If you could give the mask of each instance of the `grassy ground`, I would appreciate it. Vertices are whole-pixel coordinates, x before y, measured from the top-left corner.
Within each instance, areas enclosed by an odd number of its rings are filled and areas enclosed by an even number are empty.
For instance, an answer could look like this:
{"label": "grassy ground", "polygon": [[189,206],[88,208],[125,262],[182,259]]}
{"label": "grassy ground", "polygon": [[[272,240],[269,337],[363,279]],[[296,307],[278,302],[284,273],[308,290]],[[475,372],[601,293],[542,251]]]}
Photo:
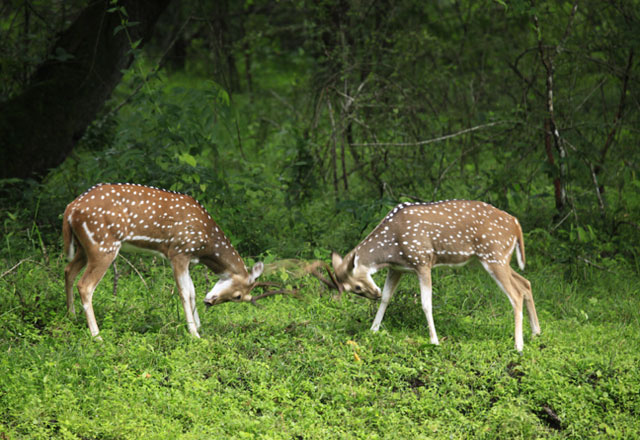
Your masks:
{"label": "grassy ground", "polygon": [[[522,356],[513,350],[513,317],[507,299],[479,267],[434,270],[434,314],[441,346],[430,346],[426,321],[418,303],[416,278],[406,277],[389,307],[380,333],[369,332],[376,306],[365,299],[347,295],[336,301],[313,280],[307,280],[300,299],[278,296],[264,299],[259,309],[248,304],[226,304],[201,312],[203,324],[199,341],[187,334],[168,266],[146,260],[137,266],[144,280],[122,263],[117,296],[112,296],[111,270],[95,292],[94,305],[104,342],[91,340],[82,314],[75,321],[66,317],[62,275],[64,262],[59,259],[48,264],[28,260],[12,270],[3,267],[0,282],[0,439],[251,438],[277,439],[378,438],[631,438],[640,434],[640,302],[638,274],[624,268],[613,273],[584,265],[579,271],[533,262],[524,274],[532,281],[543,335],[532,340],[527,326]],[[193,269],[199,300],[210,286],[202,269]]]}

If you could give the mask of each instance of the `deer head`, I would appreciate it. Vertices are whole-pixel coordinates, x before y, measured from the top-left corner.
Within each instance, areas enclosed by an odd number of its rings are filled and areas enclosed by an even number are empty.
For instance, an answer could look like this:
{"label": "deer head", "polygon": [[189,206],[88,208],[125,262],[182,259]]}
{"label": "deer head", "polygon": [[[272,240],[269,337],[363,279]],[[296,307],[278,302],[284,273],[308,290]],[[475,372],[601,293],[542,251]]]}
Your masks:
{"label": "deer head", "polygon": [[239,302],[243,301],[248,302],[254,301],[251,292],[256,285],[256,279],[262,274],[264,267],[263,262],[258,262],[253,267],[250,274],[226,274],[222,276],[206,296],[204,302],[206,306],[210,306],[219,304],[230,301]]}
{"label": "deer head", "polygon": [[370,299],[376,300],[381,298],[381,292],[379,288],[375,283],[371,275],[375,272],[375,268],[369,267],[359,264],[359,257],[353,253],[348,254],[344,259],[338,254],[334,252],[332,254],[332,263],[337,282],[341,285],[342,289]]}

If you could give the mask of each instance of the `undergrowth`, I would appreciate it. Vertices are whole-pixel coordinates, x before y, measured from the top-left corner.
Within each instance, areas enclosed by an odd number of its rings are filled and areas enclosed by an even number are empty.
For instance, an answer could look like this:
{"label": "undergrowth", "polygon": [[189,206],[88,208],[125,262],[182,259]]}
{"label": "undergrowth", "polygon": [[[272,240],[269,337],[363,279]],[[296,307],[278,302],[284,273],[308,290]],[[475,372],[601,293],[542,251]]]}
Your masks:
{"label": "undergrowth", "polygon": [[[585,264],[580,275],[570,278],[561,265],[548,265],[540,258],[531,257],[525,274],[532,282],[543,334],[532,340],[525,320],[525,347],[522,356],[513,350],[513,316],[508,301],[478,264],[460,270],[434,269],[434,317],[442,345],[430,345],[425,318],[420,308],[415,277],[406,276],[389,307],[379,334],[368,331],[377,305],[356,296],[333,297],[313,278],[286,281],[301,284],[300,298],[277,296],[263,300],[260,307],[229,303],[206,310],[200,305],[202,324],[200,341],[188,335],[169,267],[160,260],[131,259],[138,272],[118,258],[119,281],[114,295],[111,270],[96,290],[94,305],[104,342],[92,341],[81,313],[75,320],[66,315],[62,274],[64,263],[58,256],[47,263],[40,257],[2,270],[0,314],[0,437],[9,439],[212,438],[630,438],[640,432],[639,305],[637,275],[628,267],[619,267],[615,274]],[[192,270],[199,300],[215,279],[198,266]],[[282,282],[283,274],[276,273],[267,278]]]}
{"label": "undergrowth", "polygon": [[[611,122],[619,99],[617,68],[569,81],[566,67],[558,71],[558,108],[580,110],[580,131],[569,113],[558,112],[563,138],[571,148],[566,161],[552,166],[542,146],[545,99],[515,108],[510,97],[522,95],[507,76],[476,66],[499,66],[471,43],[469,54],[448,50],[460,36],[486,35],[485,24],[470,33],[448,23],[445,40],[430,32],[405,32],[423,20],[400,22],[401,39],[389,39],[388,28],[374,20],[384,39],[366,31],[361,16],[346,28],[349,44],[385,41],[383,58],[370,57],[370,49],[350,52],[289,48],[260,25],[237,27],[256,36],[252,63],[238,63],[238,74],[253,80],[232,93],[197,67],[211,65],[209,47],[204,43],[185,71],[160,70],[139,56],[101,113],[62,164],[41,180],[3,179],[0,188],[0,439],[257,438],[269,439],[394,438],[634,438],[640,431],[639,220],[640,198],[633,111],[626,115],[612,144]],[[94,306],[104,342],[91,340],[79,302],[75,320],[66,315],[60,236],[61,214],[68,203],[95,183],[125,181],[185,192],[199,199],[242,255],[269,263],[282,258],[329,259],[330,251],[347,252],[398,202],[467,198],[489,202],[519,218],[525,232],[527,267],[524,275],[531,281],[543,334],[532,340],[525,321],[525,346],[522,356],[513,350],[513,315],[508,301],[481,267],[434,270],[434,315],[441,345],[431,346],[414,276],[405,276],[376,335],[369,331],[377,304],[348,294],[336,299],[313,279],[295,279],[281,271],[265,278],[300,287],[300,297],[277,296],[265,299],[259,309],[246,304],[224,304],[202,312],[201,340],[189,337],[169,266],[164,260],[117,258],[120,280],[115,290],[111,269],[96,291]],[[307,9],[312,18],[283,33],[334,30],[322,23],[325,1]],[[458,53],[457,69],[423,69],[405,43],[434,54],[436,65],[451,65],[450,53]],[[563,164],[567,166],[568,206],[558,210],[553,192]],[[199,300],[216,278],[199,267],[193,269]],[[536,51],[502,44],[524,70]],[[243,12],[269,10],[246,2]],[[240,54],[248,62],[252,56],[243,42]],[[527,95],[545,82],[525,84]],[[601,142],[602,155],[588,152]],[[530,34],[535,47],[543,36]],[[599,95],[604,105],[590,103]]]}

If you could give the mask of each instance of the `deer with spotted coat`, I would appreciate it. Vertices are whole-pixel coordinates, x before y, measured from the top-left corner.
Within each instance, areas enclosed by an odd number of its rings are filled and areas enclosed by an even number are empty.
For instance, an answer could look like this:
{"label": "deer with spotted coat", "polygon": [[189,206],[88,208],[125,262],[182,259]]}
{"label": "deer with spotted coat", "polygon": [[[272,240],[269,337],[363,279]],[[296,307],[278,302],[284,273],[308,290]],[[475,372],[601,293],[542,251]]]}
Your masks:
{"label": "deer with spotted coat", "polygon": [[121,250],[146,251],[162,256],[170,261],[184,310],[189,331],[194,337],[199,337],[200,321],[196,306],[195,289],[189,273],[189,264],[202,263],[221,277],[204,299],[207,306],[230,301],[252,301],[256,298],[250,294],[263,270],[262,262],[255,264],[249,274],[240,256],[222,231],[200,203],[188,195],[135,184],[98,184],[79,196],[66,207],[63,217],[63,232],[64,248],[70,262],[65,269],[65,286],[68,310],[71,315],[75,316],[73,285],[82,268],[87,267],[77,285],[91,335],[98,338],[99,330],[93,311],[92,298],[95,288]]}
{"label": "deer with spotted coat", "polygon": [[[430,203],[403,203],[394,208],[367,237],[342,259],[337,253],[332,253],[332,263],[335,274],[333,287],[352,292],[371,299],[380,299],[381,302],[371,328],[375,333],[379,329],[389,302],[404,272],[414,272],[419,280],[422,307],[427,319],[431,344],[439,344],[432,313],[432,291],[431,268],[438,266],[461,266],[476,258],[507,296],[512,306],[515,319],[515,349],[520,352],[523,348],[522,321],[523,317],[522,306],[525,302],[533,337],[540,333],[530,282],[510,267],[510,261],[515,248],[519,267],[523,271],[525,263],[525,250],[521,226],[516,218],[486,203],[477,201],[453,200]],[[371,275],[385,266],[389,269],[382,292],[374,282]]]}

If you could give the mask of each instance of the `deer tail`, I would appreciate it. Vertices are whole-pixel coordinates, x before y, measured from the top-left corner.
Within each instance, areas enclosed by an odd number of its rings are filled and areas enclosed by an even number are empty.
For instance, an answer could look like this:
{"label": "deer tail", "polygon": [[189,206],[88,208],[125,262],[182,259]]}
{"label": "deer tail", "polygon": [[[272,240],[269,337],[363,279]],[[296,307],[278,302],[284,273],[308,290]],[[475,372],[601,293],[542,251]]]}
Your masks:
{"label": "deer tail", "polygon": [[516,234],[517,232],[517,240],[516,253],[518,264],[521,270],[524,270],[526,261],[525,254],[525,249],[522,229],[519,223],[516,218],[515,224],[517,229]]}
{"label": "deer tail", "polygon": [[75,249],[74,238],[69,219],[66,211],[63,217],[63,226],[62,224],[63,242],[65,255],[67,256],[68,260],[72,260],[75,254]]}

